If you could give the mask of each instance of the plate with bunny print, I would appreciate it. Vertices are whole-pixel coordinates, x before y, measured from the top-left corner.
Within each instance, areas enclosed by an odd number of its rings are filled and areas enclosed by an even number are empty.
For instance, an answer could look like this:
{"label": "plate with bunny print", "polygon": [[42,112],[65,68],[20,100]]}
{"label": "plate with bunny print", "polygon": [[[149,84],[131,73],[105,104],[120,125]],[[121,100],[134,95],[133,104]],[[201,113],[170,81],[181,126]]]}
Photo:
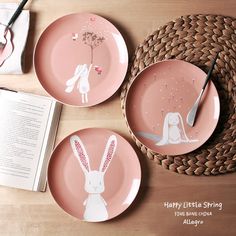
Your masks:
{"label": "plate with bunny print", "polygon": [[128,208],[135,198],[139,190],[141,178],[141,170],[139,161],[135,152],[129,143],[121,136],[107,129],[95,128],[88,128],[76,132],[66,137],[55,149],[50,160],[48,170],[48,182],[51,193],[55,200],[62,209],[69,214],[79,219],[90,222],[99,222],[108,220],[120,214]]}
{"label": "plate with bunny print", "polygon": [[64,16],[58,19],[48,26],[39,39],[35,49],[34,60],[35,70],[38,78],[41,84],[48,93],[56,99],[64,104],[82,107],[89,107],[100,103],[106,100],[116,92],[124,80],[127,71],[128,63],[128,51],[124,40],[122,36],[115,26],[107,20],[100,16],[89,13],[78,13]]}
{"label": "plate with bunny print", "polygon": [[205,143],[212,134],[217,125],[220,113],[220,105],[218,93],[212,81],[209,82],[202,98],[194,127],[190,127],[186,121],[187,114],[193,105],[200,92],[205,80],[206,76],[205,72],[193,64],[179,60],[166,60],[154,64],[146,68],[138,74],[129,88],[125,103],[125,111],[129,127],[137,139],[149,149],[157,153],[165,155],[179,155],[188,153],[198,148]]}

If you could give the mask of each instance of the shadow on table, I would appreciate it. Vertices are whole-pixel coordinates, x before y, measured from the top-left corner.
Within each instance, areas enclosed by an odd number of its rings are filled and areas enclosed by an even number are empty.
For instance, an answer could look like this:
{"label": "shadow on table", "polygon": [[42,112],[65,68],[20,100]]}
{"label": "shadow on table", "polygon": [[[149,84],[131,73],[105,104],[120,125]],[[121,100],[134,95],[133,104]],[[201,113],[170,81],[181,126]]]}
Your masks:
{"label": "shadow on table", "polygon": [[30,23],[28,35],[25,49],[23,55],[22,54],[23,59],[22,61],[23,63],[22,68],[23,66],[23,71],[24,73],[28,73],[31,69],[33,65],[33,61],[34,47],[36,27],[37,19],[37,13],[31,11],[30,14]]}

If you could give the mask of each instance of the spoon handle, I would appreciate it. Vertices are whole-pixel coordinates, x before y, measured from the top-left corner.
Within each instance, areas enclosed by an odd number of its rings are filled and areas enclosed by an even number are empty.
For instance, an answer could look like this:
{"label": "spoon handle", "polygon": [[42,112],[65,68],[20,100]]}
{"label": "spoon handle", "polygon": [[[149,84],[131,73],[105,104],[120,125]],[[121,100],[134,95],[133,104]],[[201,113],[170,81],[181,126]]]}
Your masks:
{"label": "spoon handle", "polygon": [[186,120],[187,124],[191,126],[192,128],[194,125],[196,116],[199,104],[202,96],[204,92],[206,86],[210,78],[215,65],[217,60],[218,54],[218,52],[214,60],[211,65],[211,66],[209,70],[203,86],[199,95],[194,104],[188,113],[187,116]]}
{"label": "spoon handle", "polygon": [[29,0],[25,0],[21,1],[21,2],[18,7],[9,21],[7,25],[7,28],[9,28],[15,21],[20,14],[23,9],[25,5],[28,1]]}
{"label": "spoon handle", "polygon": [[210,79],[212,72],[216,63],[218,56],[219,53],[217,53],[215,58],[211,65],[211,66],[209,70],[206,78],[204,84],[202,88],[204,90],[207,84]]}

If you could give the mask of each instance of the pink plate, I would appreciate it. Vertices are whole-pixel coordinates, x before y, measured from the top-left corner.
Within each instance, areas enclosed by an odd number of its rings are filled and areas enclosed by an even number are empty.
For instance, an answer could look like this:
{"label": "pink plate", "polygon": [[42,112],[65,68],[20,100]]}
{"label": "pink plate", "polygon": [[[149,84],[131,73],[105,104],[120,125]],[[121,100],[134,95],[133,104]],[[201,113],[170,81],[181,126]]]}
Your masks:
{"label": "pink plate", "polygon": [[130,128],[138,140],[147,147],[155,152],[165,155],[178,155],[187,153],[196,149],[206,142],[213,132],[218,122],[220,111],[220,106],[218,94],[214,84],[210,81],[205,91],[200,104],[195,125],[191,127],[187,125],[186,120],[188,112],[193,105],[200,92],[206,78],[206,74],[199,68],[189,63],[178,60],[167,60],[151,65],[137,75],[128,92],[125,109],[128,122]]}
{"label": "pink plate", "polygon": [[56,147],[51,157],[48,169],[48,183],[52,194],[55,200],[61,208],[69,214],[80,219],[91,222],[98,222],[108,220],[122,213],[132,203],[138,192],[141,179],[141,171],[139,162],[136,153],[127,141],[119,135],[109,130],[97,128],[88,128],[76,132],[68,136]]}
{"label": "pink plate", "polygon": [[35,71],[40,82],[46,91],[57,100],[65,104],[83,107],[93,106],[104,101],[113,95],[120,86],[123,81],[127,71],[128,61],[128,54],[125,42],[119,31],[107,20],[97,15],[86,13],[68,15],[58,19],[50,25],[42,34],[36,46],[34,58]]}

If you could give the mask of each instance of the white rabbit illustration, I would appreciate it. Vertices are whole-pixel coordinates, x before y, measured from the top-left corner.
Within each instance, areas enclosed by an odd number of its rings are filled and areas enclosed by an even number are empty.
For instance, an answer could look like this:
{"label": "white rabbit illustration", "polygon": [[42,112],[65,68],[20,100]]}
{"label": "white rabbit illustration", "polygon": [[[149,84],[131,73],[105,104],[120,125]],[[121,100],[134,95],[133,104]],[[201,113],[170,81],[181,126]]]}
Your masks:
{"label": "white rabbit illustration", "polygon": [[74,88],[77,81],[78,81],[77,88],[79,91],[82,97],[82,103],[87,103],[88,101],[88,92],[90,91],[89,76],[90,71],[92,67],[92,63],[88,68],[88,65],[86,64],[78,64],[76,68],[73,77],[69,79],[66,83],[67,89],[66,87],[65,92],[70,93],[72,92]]}
{"label": "white rabbit illustration", "polygon": [[84,202],[85,209],[83,217],[85,221],[95,222],[104,221],[108,219],[108,213],[106,207],[107,203],[101,195],[101,193],[105,191],[104,179],[104,175],[108,168],[116,150],[117,144],[117,139],[115,135],[111,135],[108,140],[105,149],[104,153],[102,157],[100,165],[99,170],[91,170],[90,167],[89,158],[86,152],[86,150],[81,140],[77,135],[73,135],[70,139],[71,146],[74,154],[79,162],[80,165],[85,176],[85,187],[84,185],[85,190],[88,194],[88,198]]}
{"label": "white rabbit illustration", "polygon": [[176,144],[185,143],[196,142],[199,140],[190,140],[187,136],[185,132],[183,121],[182,117],[181,117],[180,113],[176,112],[174,113],[170,112],[168,113],[167,113],[164,120],[163,131],[162,139],[158,142],[157,141],[156,145],[161,146],[169,144]]}

